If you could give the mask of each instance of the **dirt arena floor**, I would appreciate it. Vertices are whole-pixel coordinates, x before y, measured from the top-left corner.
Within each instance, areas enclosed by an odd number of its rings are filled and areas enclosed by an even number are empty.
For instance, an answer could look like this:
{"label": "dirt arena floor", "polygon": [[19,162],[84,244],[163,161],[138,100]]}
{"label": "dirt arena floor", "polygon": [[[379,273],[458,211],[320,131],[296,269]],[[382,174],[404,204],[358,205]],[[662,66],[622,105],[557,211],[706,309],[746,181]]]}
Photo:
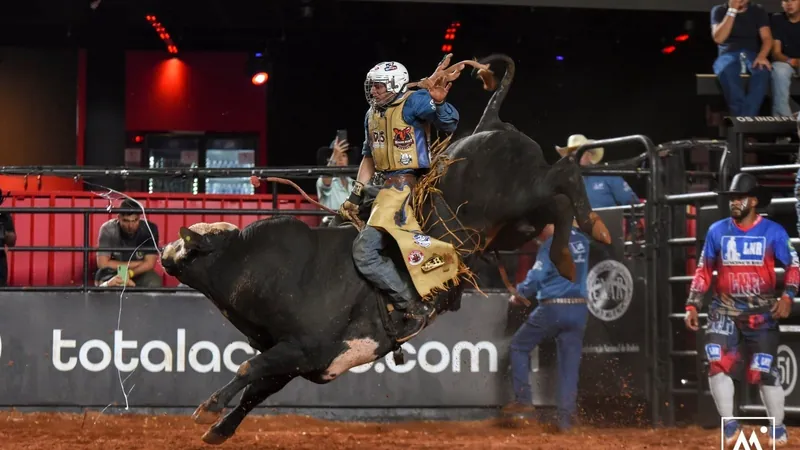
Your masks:
{"label": "dirt arena floor", "polygon": [[[74,414],[1,412],[0,417],[0,448],[6,450],[125,449],[169,450],[196,449],[302,449],[325,450],[362,448],[369,449],[451,449],[462,448],[478,450],[491,449],[599,450],[612,449],[670,449],[703,450],[719,448],[719,431],[692,428],[652,430],[648,429],[580,427],[568,434],[554,434],[536,424],[521,424],[516,428],[505,427],[496,421],[462,422],[411,422],[387,424],[334,422],[298,416],[251,416],[246,419],[234,437],[217,447],[204,444],[200,439],[207,426],[194,424],[188,416],[157,416]],[[800,428],[790,429],[790,436],[800,439]],[[800,448],[799,444],[787,448]]]}

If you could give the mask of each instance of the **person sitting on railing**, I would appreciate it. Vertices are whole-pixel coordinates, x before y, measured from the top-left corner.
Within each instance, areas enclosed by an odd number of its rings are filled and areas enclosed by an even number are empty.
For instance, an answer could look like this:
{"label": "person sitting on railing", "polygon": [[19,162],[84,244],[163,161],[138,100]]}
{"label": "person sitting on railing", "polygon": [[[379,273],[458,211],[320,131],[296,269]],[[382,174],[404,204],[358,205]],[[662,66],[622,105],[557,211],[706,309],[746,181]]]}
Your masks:
{"label": "person sitting on railing", "polygon": [[[316,181],[317,195],[320,203],[336,212],[348,197],[353,188],[355,180],[349,176],[342,176],[336,177],[322,176]],[[323,147],[318,150],[318,164],[324,164],[328,166],[345,167],[349,165],[349,154],[348,156],[349,145],[347,141],[340,141],[338,137],[327,147]],[[330,220],[328,216],[323,220]]]}
{"label": "person sitting on railing", "polygon": [[[770,17],[772,33],[774,37],[772,52],[773,65],[772,78],[773,99],[772,112],[773,116],[788,117],[792,115],[792,109],[790,105],[790,89],[793,77],[797,76],[797,71],[800,66],[800,0],[783,0],[782,5],[784,12],[775,14]],[[792,102],[796,108],[798,106]]]}
{"label": "person sitting on railing", "polygon": [[[130,251],[97,251],[97,264],[99,271],[107,267],[118,271],[120,266],[127,266],[129,276],[138,287],[161,287],[163,283],[161,278],[154,270],[159,255],[158,246],[158,229],[154,223],[147,221],[148,227],[138,213],[123,212],[119,214],[117,218],[109,220],[101,226],[98,238],[98,247],[103,248],[130,248]],[[139,207],[134,201],[127,199],[119,207],[125,209],[138,209]],[[152,242],[151,231],[157,242]]]}
{"label": "person sitting on railing", "polygon": [[126,283],[123,283],[123,281],[116,270],[110,267],[105,267],[105,268],[98,270],[95,275],[95,286],[104,287],[116,287],[125,285],[128,287],[132,287],[136,286],[132,279],[128,278]]}
{"label": "person sitting on railing", "polygon": [[[5,247],[13,247],[16,243],[16,235],[13,220],[11,215],[12,214],[0,211],[0,246]],[[0,286],[7,286],[8,274],[8,267],[7,256],[5,248],[0,248]],[[0,204],[2,204],[2,190],[0,190]]]}
{"label": "person sitting on railing", "polygon": [[[771,65],[767,58],[772,48],[772,35],[769,24],[768,14],[761,5],[752,3],[748,0],[729,0],[726,4],[714,6],[711,12],[712,39],[718,44],[718,56],[713,64],[713,70],[719,81],[732,116],[758,116],[769,85]],[[742,63],[750,74],[749,92],[745,94],[741,79]]]}
{"label": "person sitting on railing", "polygon": [[[583,178],[590,204],[593,209],[607,207],[640,204],[639,198],[624,179],[620,176],[606,175],[584,175]],[[574,134],[569,137],[566,147],[556,147],[557,152],[563,157],[576,151],[581,145],[596,142],[592,139],[587,139],[583,134]],[[596,148],[584,152],[580,161],[580,165],[586,167],[597,165],[604,157],[604,148]],[[634,238],[639,239],[641,232],[639,222],[632,216],[628,222],[627,234],[629,235],[626,239],[630,240]]]}

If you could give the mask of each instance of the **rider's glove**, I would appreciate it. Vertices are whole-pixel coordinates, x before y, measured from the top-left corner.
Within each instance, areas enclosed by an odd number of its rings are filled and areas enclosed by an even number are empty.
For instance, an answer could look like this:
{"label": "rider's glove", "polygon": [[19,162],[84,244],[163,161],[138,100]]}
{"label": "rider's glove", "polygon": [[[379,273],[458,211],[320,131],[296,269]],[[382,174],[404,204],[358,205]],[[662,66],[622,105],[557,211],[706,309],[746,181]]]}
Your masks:
{"label": "rider's glove", "polygon": [[338,212],[343,219],[351,221],[361,228],[361,221],[358,217],[359,207],[363,199],[363,188],[364,184],[358,181],[355,181],[353,189],[349,197],[340,207]]}

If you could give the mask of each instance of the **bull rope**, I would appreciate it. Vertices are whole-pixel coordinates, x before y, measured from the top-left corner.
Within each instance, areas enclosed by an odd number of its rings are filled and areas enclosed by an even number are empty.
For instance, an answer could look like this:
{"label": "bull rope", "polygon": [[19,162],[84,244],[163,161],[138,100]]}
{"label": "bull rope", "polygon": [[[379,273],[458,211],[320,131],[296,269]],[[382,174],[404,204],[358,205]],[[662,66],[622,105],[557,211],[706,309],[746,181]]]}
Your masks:
{"label": "bull rope", "polygon": [[310,203],[322,209],[335,215],[339,213],[325,206],[313,199],[298,185],[289,179],[277,177],[263,177],[251,176],[250,179],[251,184],[256,188],[260,186],[262,181],[271,182],[276,182],[282,184],[288,185],[296,189],[303,198]]}

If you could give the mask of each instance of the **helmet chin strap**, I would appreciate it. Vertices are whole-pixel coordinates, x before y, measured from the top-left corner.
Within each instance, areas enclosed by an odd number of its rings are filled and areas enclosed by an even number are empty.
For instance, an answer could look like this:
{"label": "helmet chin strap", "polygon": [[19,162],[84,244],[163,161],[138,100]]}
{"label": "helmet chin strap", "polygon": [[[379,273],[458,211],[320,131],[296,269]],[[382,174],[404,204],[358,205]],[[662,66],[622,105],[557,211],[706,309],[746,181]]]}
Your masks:
{"label": "helmet chin strap", "polygon": [[400,95],[405,91],[401,89],[401,91],[395,94],[388,99],[388,100],[381,104],[373,103],[373,106],[379,109],[385,110],[383,109],[385,109],[395,101],[398,97]]}

